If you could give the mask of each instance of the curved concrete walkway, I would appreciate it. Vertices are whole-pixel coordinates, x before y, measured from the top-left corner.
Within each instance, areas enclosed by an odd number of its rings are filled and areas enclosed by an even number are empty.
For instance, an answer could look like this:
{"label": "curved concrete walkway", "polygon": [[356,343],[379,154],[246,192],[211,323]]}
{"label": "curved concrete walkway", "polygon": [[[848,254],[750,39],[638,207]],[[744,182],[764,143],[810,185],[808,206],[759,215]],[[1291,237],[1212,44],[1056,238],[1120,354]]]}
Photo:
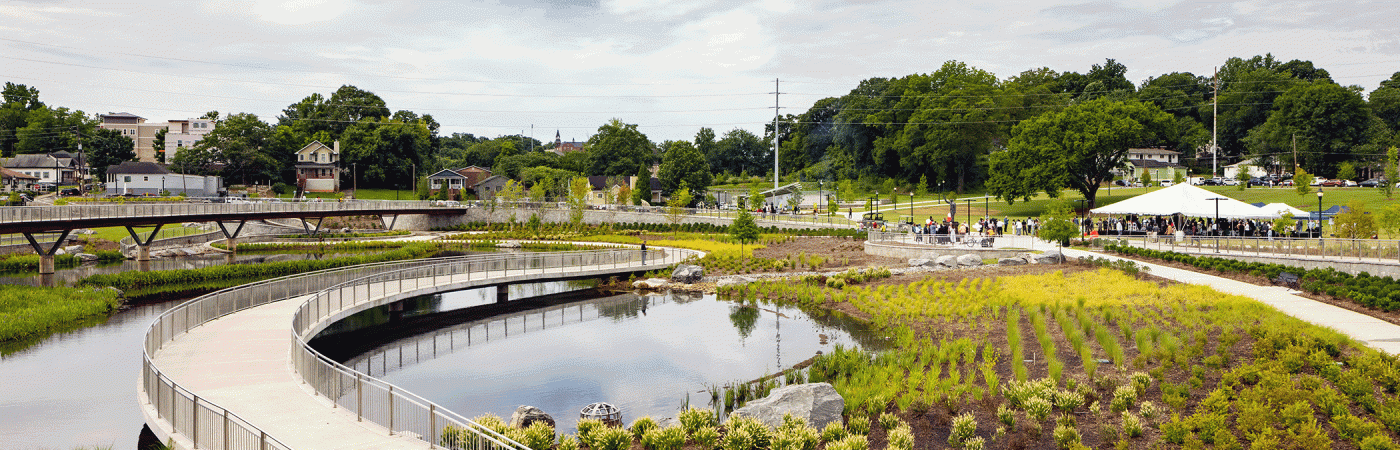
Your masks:
{"label": "curved concrete walkway", "polygon": [[[1381,351],[1394,355],[1400,354],[1400,326],[1357,312],[1296,295],[1296,291],[1280,286],[1261,286],[1206,274],[1149,263],[1130,260],[1135,263],[1149,268],[1149,274],[1180,282],[1208,286],[1223,293],[1239,295],[1251,298],[1271,306],[1286,314],[1313,324],[1331,328]],[[1082,257],[1089,256],[1119,260],[1125,259],[1115,255],[1064,248],[1063,253],[1068,257]]]}
{"label": "curved concrete walkway", "polygon": [[[293,369],[291,355],[300,345],[292,335],[294,313],[313,295],[306,295],[239,311],[198,326],[168,342],[152,355],[152,360],[164,375],[192,393],[233,413],[292,449],[421,449],[428,446],[422,440],[401,435],[390,435],[386,429],[367,421],[358,421],[355,413],[335,406],[330,400],[316,394]],[[469,280],[443,283],[433,278],[406,280],[398,291],[367,290],[356,308],[332,312],[326,317],[327,322],[373,306],[433,291],[488,286],[504,283],[533,282],[659,269],[680,260],[655,259],[649,264],[575,266],[474,273]],[[169,423],[160,418],[142,392],[141,406],[148,422],[159,437],[173,437],[178,448],[194,448],[188,437],[172,432]]]}

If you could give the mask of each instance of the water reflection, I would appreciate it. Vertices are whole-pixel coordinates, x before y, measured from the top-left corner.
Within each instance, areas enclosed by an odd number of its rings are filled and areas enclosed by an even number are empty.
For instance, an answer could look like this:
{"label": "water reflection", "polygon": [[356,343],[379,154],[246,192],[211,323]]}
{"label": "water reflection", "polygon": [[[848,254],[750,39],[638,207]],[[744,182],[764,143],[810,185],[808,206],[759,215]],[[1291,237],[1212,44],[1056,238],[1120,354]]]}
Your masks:
{"label": "water reflection", "polygon": [[[348,365],[409,390],[468,417],[491,413],[506,417],[519,405],[530,404],[554,415],[564,430],[570,429],[581,407],[602,400],[622,408],[627,422],[640,416],[671,417],[686,400],[699,407],[708,402],[707,386],[750,380],[777,372],[837,345],[871,347],[875,344],[863,324],[838,314],[810,314],[795,308],[755,305],[744,307],[707,295],[689,294],[639,295],[629,293],[516,311],[491,311],[401,337],[382,339],[360,351],[339,358]],[[340,346],[338,339],[328,338],[313,343],[326,352]],[[383,337],[391,327],[361,321],[360,326],[377,327],[375,334]],[[440,308],[453,302],[454,293],[444,293],[436,304]]]}
{"label": "water reflection", "polygon": [[92,275],[118,273],[130,271],[155,271],[185,269],[190,269],[229,264],[250,264],[270,262],[301,260],[316,260],[335,257],[355,255],[352,253],[296,253],[264,254],[227,254],[157,258],[150,261],[140,261],[128,260],[107,264],[85,263],[72,268],[58,269],[54,275],[42,277],[33,272],[6,273],[0,272],[0,284],[11,284],[40,286],[71,285],[84,278]]}
{"label": "water reflection", "polygon": [[169,302],[128,308],[112,316],[77,325],[74,329],[53,334],[33,342],[9,343],[0,351],[0,404],[0,447],[22,449],[62,449],[99,446],[125,449],[136,448],[137,433],[144,424],[138,407],[135,389],[141,361],[141,345],[145,332],[155,317],[179,302]]}

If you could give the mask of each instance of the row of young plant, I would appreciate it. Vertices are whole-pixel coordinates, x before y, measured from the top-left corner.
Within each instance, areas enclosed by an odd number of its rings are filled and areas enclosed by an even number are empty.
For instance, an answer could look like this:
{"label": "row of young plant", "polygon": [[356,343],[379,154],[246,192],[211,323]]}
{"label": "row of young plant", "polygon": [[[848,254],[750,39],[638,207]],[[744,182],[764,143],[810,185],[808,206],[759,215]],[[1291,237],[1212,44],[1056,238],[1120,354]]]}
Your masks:
{"label": "row of young plant", "polygon": [[121,305],[118,292],[111,289],[56,287],[52,288],[6,285],[0,285],[0,343],[44,334],[54,329],[81,319],[109,314]]}
{"label": "row of young plant", "polygon": [[[30,272],[38,270],[40,263],[40,256],[36,254],[2,254],[0,258],[0,272]],[[111,263],[127,259],[120,251],[110,250],[94,250],[89,253],[96,255],[98,263]],[[60,269],[70,268],[78,266],[82,261],[76,256],[71,254],[55,255],[54,260],[55,268]]]}
{"label": "row of young plant", "polygon": [[[256,243],[241,243],[236,246],[237,252],[278,252],[301,251],[332,252],[349,252],[362,250],[393,249],[421,243],[422,242],[372,241],[349,241],[347,242],[278,242]],[[227,250],[227,245],[221,241],[209,244],[216,248]]]}
{"label": "row of young plant", "polygon": [[[524,428],[512,428],[497,416],[487,415],[473,419],[478,424],[510,438],[533,450],[625,450],[639,446],[645,450],[680,450],[684,448],[708,450],[869,450],[871,430],[877,425],[887,435],[888,448],[896,450],[912,450],[914,446],[913,430],[909,424],[889,412],[874,417],[878,418],[858,417],[845,424],[837,420],[819,429],[811,426],[803,419],[786,415],[778,426],[770,427],[754,418],[732,416],[722,424],[717,421],[714,411],[696,408],[680,411],[675,424],[663,427],[650,417],[637,418],[629,427],[610,426],[597,419],[580,419],[576,426],[577,433],[558,436],[553,428],[541,421]],[[449,425],[443,429],[438,444],[449,449],[480,449],[483,440],[477,434]]]}
{"label": "row of young plant", "polygon": [[1315,294],[1325,294],[1357,303],[1364,306],[1389,312],[1400,310],[1400,282],[1391,277],[1376,277],[1364,272],[1353,276],[1330,267],[1323,269],[1307,269],[1279,264],[1251,262],[1207,256],[1195,256],[1181,253],[1126,246],[1108,245],[1105,250],[1124,255],[1159,259],[1193,266],[1198,268],[1220,272],[1242,273],[1276,280],[1281,273],[1287,272],[1300,277],[1300,287],[1305,291]]}
{"label": "row of young plant", "polygon": [[[808,270],[815,271],[820,270],[827,265],[828,261],[827,257],[813,254],[809,255],[804,252],[782,258],[767,258],[748,256],[735,252],[709,252],[703,257],[691,262],[705,268],[707,273],[722,274],[729,274],[799,270]],[[842,259],[841,264],[847,264],[849,259]]]}
{"label": "row of young plant", "polygon": [[1301,322],[1251,300],[1189,285],[1161,286],[1115,270],[1102,268],[1077,272],[947,281],[931,278],[906,283],[836,288],[823,284],[782,281],[758,283],[740,292],[804,306],[852,305],[891,338],[890,350],[874,353],[844,348],[816,358],[808,375],[812,381],[830,381],[846,399],[846,418],[893,412],[915,425],[951,420],[950,432],[932,426],[936,438],[958,449],[979,446],[1018,448],[1045,445],[1063,449],[1089,447],[1144,448],[1165,445],[1226,448],[1391,448],[1400,424],[1400,405],[1396,398],[1400,369],[1394,357],[1376,352],[1335,332]]}
{"label": "row of young plant", "polygon": [[438,251],[438,246],[426,243],[414,243],[384,253],[340,257],[321,260],[307,260],[272,262],[259,264],[210,266],[201,268],[143,272],[136,271],[94,275],[84,278],[77,283],[81,286],[112,286],[123,290],[165,285],[173,287],[188,283],[201,283],[220,280],[256,280],[319,270],[363,264],[420,258],[428,256]]}
{"label": "row of young plant", "polygon": [[329,232],[312,235],[302,234],[293,234],[277,236],[280,238],[320,238],[324,239],[355,238],[385,237],[394,236],[404,236],[412,234],[412,231],[402,230],[385,230],[387,231],[369,232],[359,232],[339,233]]}

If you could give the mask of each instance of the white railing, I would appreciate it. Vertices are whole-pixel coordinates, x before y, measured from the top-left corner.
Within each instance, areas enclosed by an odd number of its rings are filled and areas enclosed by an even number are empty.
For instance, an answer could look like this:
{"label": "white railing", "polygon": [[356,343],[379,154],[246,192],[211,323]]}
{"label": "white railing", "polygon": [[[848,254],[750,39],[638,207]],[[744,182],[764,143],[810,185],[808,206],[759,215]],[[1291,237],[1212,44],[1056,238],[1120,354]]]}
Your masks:
{"label": "white railing", "polygon": [[[1219,253],[1223,255],[1321,259],[1344,261],[1372,261],[1384,263],[1400,263],[1400,240],[1320,238],[1290,238],[1203,236],[1185,236],[1180,241],[1171,235],[1151,236],[1110,236],[1098,236],[1099,245],[1113,244],[1128,245],[1156,250],[1190,253]],[[1092,243],[1094,238],[1087,238]]]}
{"label": "white railing", "polygon": [[171,217],[216,214],[283,213],[352,211],[385,211],[449,207],[439,202],[421,201],[379,201],[355,200],[340,202],[305,202],[271,201],[232,203],[172,203],[92,204],[73,204],[57,206],[0,207],[0,223],[63,221],[85,219],[104,219],[130,217]]}
{"label": "white railing", "polygon": [[143,358],[140,395],[143,401],[154,408],[158,418],[169,423],[172,431],[195,442],[198,448],[226,450],[290,450],[287,446],[234,414],[197,396],[166,376],[152,360],[152,356],[166,343],[195,327],[228,314],[273,302],[318,291],[332,285],[386,271],[433,264],[476,256],[471,255],[462,257],[389,262],[323,270],[271,279],[222,290],[193,299],[166,311],[154,320],[146,335],[143,345]]}
{"label": "white railing", "polygon": [[328,358],[309,346],[308,340],[333,319],[396,295],[406,295],[445,284],[460,286],[476,280],[488,286],[495,280],[517,277],[536,279],[553,275],[572,277],[591,271],[629,271],[664,267],[700,253],[688,250],[656,249],[647,252],[637,249],[610,249],[567,252],[501,255],[473,255],[436,264],[381,272],[330,286],[318,292],[299,308],[293,319],[292,336],[295,341],[292,357],[293,368],[317,393],[329,399],[337,406],[354,412],[358,419],[381,426],[391,434],[415,437],[435,448],[486,450],[529,450],[524,446],[473,421],[417,395]]}
{"label": "white railing", "polygon": [[[0,246],[21,245],[29,246],[30,243],[23,234],[5,234],[0,236]],[[60,233],[34,233],[33,236],[37,243],[42,244],[50,244],[56,241]]]}

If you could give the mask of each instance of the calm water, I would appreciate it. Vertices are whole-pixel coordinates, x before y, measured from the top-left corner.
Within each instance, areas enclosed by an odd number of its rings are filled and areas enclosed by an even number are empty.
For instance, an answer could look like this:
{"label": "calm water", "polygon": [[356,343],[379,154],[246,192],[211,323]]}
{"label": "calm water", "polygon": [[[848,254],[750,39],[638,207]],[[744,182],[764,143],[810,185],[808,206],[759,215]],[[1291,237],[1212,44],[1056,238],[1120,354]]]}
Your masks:
{"label": "calm water", "polygon": [[[54,275],[57,285],[71,285],[85,277],[98,274],[108,274],[142,270],[140,263],[132,260],[127,260],[108,264],[85,263],[69,269],[58,269]],[[228,264],[228,258],[224,255],[212,255],[210,256],[191,256],[155,258],[148,262],[150,271],[189,269]],[[240,253],[234,255],[233,263],[238,264],[331,258],[336,257],[353,255],[353,253],[297,253],[275,254],[248,254]],[[0,273],[0,284],[41,285],[40,278],[33,273]]]}
{"label": "calm water", "polygon": [[139,430],[144,424],[138,405],[136,391],[141,359],[141,344],[146,331],[155,317],[179,302],[168,302],[128,308],[98,324],[50,336],[21,350],[3,349],[7,354],[0,357],[0,447],[7,449],[49,449],[66,450],[86,446],[111,446],[116,449],[135,449]]}
{"label": "calm water", "polygon": [[[709,401],[706,386],[750,380],[779,371],[838,345],[871,346],[868,330],[848,318],[835,316],[813,317],[798,309],[767,305],[741,310],[736,303],[718,300],[713,295],[676,294],[638,296],[630,294],[557,304],[463,320],[375,346],[360,354],[341,358],[347,364],[409,390],[470,418],[489,412],[506,418],[520,404],[537,406],[556,418],[563,429],[570,429],[581,407],[601,400],[619,406],[627,422],[641,416],[672,417],[688,396],[692,405],[703,406]],[[439,311],[488,302],[487,293],[480,290],[445,293],[417,299],[414,304]],[[335,336],[316,342],[322,347],[334,347]],[[361,326],[374,322],[368,315],[359,317]]]}

